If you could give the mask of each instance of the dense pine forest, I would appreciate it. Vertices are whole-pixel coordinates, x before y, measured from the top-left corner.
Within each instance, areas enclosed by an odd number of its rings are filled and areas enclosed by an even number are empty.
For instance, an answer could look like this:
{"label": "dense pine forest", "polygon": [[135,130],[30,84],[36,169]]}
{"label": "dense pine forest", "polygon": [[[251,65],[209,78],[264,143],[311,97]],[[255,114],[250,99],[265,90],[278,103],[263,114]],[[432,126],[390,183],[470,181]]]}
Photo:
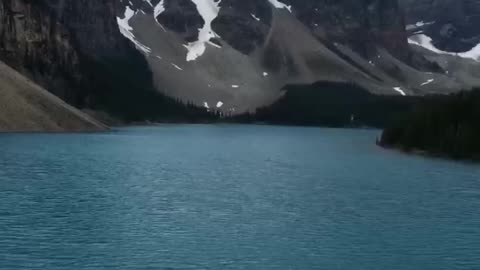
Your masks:
{"label": "dense pine forest", "polygon": [[447,156],[456,159],[471,159],[480,160],[480,89],[456,94],[448,96],[434,96],[423,99],[420,103],[416,105],[414,110],[404,115],[392,123],[389,127],[384,130],[380,143],[382,146],[397,148],[408,151],[419,151],[434,155]]}
{"label": "dense pine forest", "polygon": [[333,127],[364,127],[383,128],[393,119],[400,114],[409,111],[418,101],[420,97],[408,97],[375,95],[356,85],[347,83],[319,82],[310,85],[292,85],[284,87],[285,93],[282,98],[270,106],[258,109],[254,114],[238,116],[235,119],[246,122],[252,122],[285,125],[320,126]]}
{"label": "dense pine forest", "polygon": [[84,58],[86,74],[83,83],[88,91],[81,95],[74,101],[67,100],[78,108],[91,108],[95,110],[104,111],[116,118],[126,122],[146,121],[155,122],[208,122],[218,118],[212,113],[208,112],[202,107],[197,106],[191,103],[185,103],[160,93],[153,88],[152,81],[152,74],[146,68],[145,60],[140,56],[128,58],[106,59],[89,59],[85,56]]}

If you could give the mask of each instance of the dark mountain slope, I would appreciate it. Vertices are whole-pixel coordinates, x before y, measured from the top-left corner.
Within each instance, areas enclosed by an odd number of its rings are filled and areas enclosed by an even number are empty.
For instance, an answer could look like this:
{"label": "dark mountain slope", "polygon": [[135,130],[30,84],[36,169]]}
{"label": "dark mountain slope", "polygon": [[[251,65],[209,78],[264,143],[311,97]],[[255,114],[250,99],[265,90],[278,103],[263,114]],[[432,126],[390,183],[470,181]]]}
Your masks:
{"label": "dark mountain slope", "polygon": [[107,0],[103,1],[83,0],[5,0],[0,2],[0,60],[4,61],[42,86],[76,107],[104,111],[126,120],[161,120],[173,115],[175,119],[192,119],[199,120],[212,117],[205,110],[183,105],[181,102],[223,111],[229,114],[248,112],[275,102],[281,97],[283,85],[311,84],[317,81],[354,84],[375,94],[386,95],[421,95],[435,93],[448,93],[470,88],[480,82],[475,73],[478,67],[474,61],[457,61],[454,55],[447,55],[449,61],[443,61],[445,55],[409,45],[402,11],[397,1],[367,0],[302,0],[130,0]]}
{"label": "dark mountain slope", "polygon": [[104,1],[78,0],[73,1],[43,0],[2,0],[0,4],[0,59],[4,61],[69,103],[77,107],[106,111],[125,120],[139,120],[164,118],[174,114],[180,118],[191,117],[192,114],[202,118],[202,110],[192,110],[170,98],[165,97],[154,89],[151,72],[146,60],[134,46],[120,34],[116,19],[119,2],[114,0]]}
{"label": "dark mountain slope", "polygon": [[93,119],[76,109],[68,105],[64,102],[1,62],[0,63],[0,132],[5,131],[96,131],[107,130],[106,126]]}

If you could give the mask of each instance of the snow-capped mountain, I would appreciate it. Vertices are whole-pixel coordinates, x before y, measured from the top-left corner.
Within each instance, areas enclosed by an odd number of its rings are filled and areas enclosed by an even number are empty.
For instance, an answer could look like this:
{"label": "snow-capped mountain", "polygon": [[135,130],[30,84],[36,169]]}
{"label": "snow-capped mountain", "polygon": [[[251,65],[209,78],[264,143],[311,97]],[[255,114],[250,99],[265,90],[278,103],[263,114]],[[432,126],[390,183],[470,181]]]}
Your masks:
{"label": "snow-capped mountain", "polygon": [[[174,110],[171,100],[161,95],[167,95],[183,102],[230,112],[243,112],[272,103],[282,95],[282,88],[288,84],[308,84],[318,81],[345,82],[354,83],[376,94],[393,95],[421,95],[429,93],[448,93],[480,85],[478,60],[456,52],[467,52],[473,48],[474,40],[467,47],[463,39],[453,52],[450,45],[442,45],[434,32],[440,20],[413,12],[419,3],[436,1],[408,0],[201,0],[42,0],[2,0],[0,4],[0,59],[68,102],[80,108],[90,108],[121,114],[127,111],[137,119],[148,113]],[[471,26],[462,37],[474,39]],[[400,3],[406,11],[406,22]]]}
{"label": "snow-capped mountain", "polygon": [[151,72],[145,57],[120,33],[116,17],[118,12],[126,8],[117,0],[41,0],[1,0],[0,5],[0,60],[30,78],[41,86],[77,108],[98,111],[102,114],[106,112],[114,117],[129,121],[146,120],[159,120],[172,115],[177,119],[186,119],[190,121],[198,116],[203,117],[204,111],[183,104],[166,96],[155,90]]}
{"label": "snow-capped mountain", "polygon": [[271,103],[281,95],[280,87],[290,83],[311,83],[315,81],[337,81],[354,82],[375,93],[391,95],[411,95],[435,92],[444,93],[466,88],[476,83],[475,78],[453,77],[434,60],[428,60],[410,48],[411,44],[415,44],[415,39],[406,40],[411,29],[405,25],[399,4],[395,1],[379,1],[374,0],[352,1],[245,0],[120,0],[124,8],[118,15],[118,23],[121,31],[145,56],[153,73],[156,89],[172,96],[210,107],[221,102],[224,110],[249,110]]}

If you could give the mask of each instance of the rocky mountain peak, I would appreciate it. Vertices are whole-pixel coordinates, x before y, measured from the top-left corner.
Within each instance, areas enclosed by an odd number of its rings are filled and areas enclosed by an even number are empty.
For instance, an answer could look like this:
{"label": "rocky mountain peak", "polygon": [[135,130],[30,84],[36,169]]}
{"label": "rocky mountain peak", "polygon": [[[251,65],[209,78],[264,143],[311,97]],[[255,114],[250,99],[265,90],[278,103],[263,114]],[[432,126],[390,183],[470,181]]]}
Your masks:
{"label": "rocky mountain peak", "polygon": [[[309,84],[318,81],[354,83],[376,94],[389,95],[421,95],[431,93],[448,93],[470,87],[478,82],[474,74],[476,70],[474,62],[465,62],[454,53],[441,51],[454,48],[453,52],[476,43],[475,28],[464,26],[475,21],[475,10],[477,1],[465,0],[455,10],[454,15],[443,15],[438,7],[448,7],[453,1],[371,0],[108,0],[103,1],[83,0],[5,0],[0,3],[0,58],[63,99],[76,106],[121,112],[133,102],[138,116],[147,108],[140,103],[150,103],[149,112],[157,110],[156,97],[167,95],[182,102],[216,109],[231,113],[249,111],[270,104],[283,95],[282,88],[288,84]],[[438,14],[431,18],[413,8],[418,5],[425,9],[431,8]],[[423,35],[412,40],[413,31],[423,31],[431,37],[432,45]],[[420,29],[416,26],[421,20],[425,21]]]}

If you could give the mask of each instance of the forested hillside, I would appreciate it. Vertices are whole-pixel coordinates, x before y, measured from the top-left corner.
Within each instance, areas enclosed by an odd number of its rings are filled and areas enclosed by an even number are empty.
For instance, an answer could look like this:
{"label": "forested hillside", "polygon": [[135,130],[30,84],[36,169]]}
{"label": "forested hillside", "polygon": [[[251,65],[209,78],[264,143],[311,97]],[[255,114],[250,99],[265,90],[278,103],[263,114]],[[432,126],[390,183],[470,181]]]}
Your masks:
{"label": "forested hillside", "polygon": [[448,156],[457,159],[471,159],[480,160],[480,88],[469,92],[463,92],[448,96],[441,96],[429,97],[416,106],[414,110],[391,124],[383,133],[380,144],[386,147],[393,147],[408,151],[420,151],[434,155]]}

